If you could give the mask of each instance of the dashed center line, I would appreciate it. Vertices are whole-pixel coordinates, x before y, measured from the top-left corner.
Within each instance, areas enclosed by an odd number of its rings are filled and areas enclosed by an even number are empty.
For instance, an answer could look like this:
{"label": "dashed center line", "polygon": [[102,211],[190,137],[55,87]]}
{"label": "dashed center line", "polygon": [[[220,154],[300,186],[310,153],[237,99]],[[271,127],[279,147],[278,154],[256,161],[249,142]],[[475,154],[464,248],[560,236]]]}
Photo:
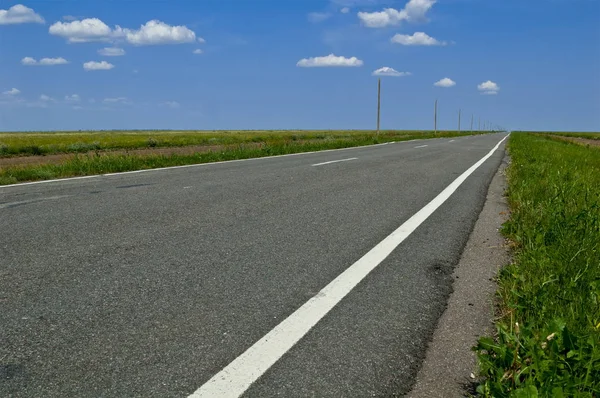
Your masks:
{"label": "dashed center line", "polygon": [[311,165],[314,166],[312,167],[326,165],[334,163],[350,161],[359,159],[355,157],[353,158],[349,158],[337,160],[324,162]]}
{"label": "dashed center line", "polygon": [[419,148],[423,148],[429,146],[427,145],[422,145],[420,146],[413,147],[416,149]]}
{"label": "dashed center line", "polygon": [[454,142],[456,141],[454,140],[450,140],[449,143]]}

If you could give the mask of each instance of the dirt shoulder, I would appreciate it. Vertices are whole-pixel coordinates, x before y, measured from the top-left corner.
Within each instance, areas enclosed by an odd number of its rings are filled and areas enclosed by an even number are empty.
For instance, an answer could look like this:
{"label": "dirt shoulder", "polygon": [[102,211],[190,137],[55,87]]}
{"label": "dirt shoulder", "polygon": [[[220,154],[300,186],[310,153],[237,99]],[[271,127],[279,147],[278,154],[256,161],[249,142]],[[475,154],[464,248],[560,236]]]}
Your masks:
{"label": "dirt shoulder", "polygon": [[499,228],[508,219],[508,206],[504,194],[506,187],[505,171],[507,166],[507,157],[505,157],[490,185],[485,204],[454,273],[453,292],[449,299],[447,308],[440,319],[432,340],[428,347],[424,363],[418,374],[415,385],[407,397],[413,398],[424,397],[455,397],[468,396],[474,381],[473,376],[477,374],[477,360],[475,354],[471,349],[476,343],[479,337],[491,334],[493,326],[494,310],[494,298],[497,287],[494,279],[500,268],[510,261],[510,255],[504,238],[499,232]]}

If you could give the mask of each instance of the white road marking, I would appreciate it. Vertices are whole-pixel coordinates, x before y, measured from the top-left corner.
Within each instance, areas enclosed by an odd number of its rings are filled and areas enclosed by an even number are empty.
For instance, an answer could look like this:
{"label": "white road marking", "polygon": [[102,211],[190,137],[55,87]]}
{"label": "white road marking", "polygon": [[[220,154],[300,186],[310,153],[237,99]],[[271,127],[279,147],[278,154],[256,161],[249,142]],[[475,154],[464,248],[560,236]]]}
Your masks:
{"label": "white road marking", "polygon": [[459,188],[462,183],[491,156],[508,136],[507,135],[486,155],[457,178],[436,197],[377,245],[288,317],[193,393],[189,398],[220,397],[239,397],[261,376],[290,349],[360,282],[386,258]]}
{"label": "white road marking", "polygon": [[415,149],[419,148],[423,148],[429,146],[427,145],[422,145],[420,146],[414,147]]}
{"label": "white road marking", "polygon": [[0,209],[2,209],[20,205],[35,203],[39,202],[52,200],[56,200],[68,197],[73,195],[58,195],[60,196],[56,196],[37,198],[28,200],[13,202],[4,203],[0,203]]}
{"label": "white road marking", "polygon": [[450,140],[449,143],[454,142],[456,141],[454,140]]}
{"label": "white road marking", "polygon": [[[283,157],[296,156],[312,154],[324,153],[373,147],[384,146],[390,144],[388,142],[384,143],[344,148],[305,152],[289,154],[268,156],[262,157],[213,162],[178,166],[172,166],[159,168],[147,169],[113,173],[93,175],[88,176],[72,177],[57,179],[29,182],[4,185],[0,185],[0,189],[13,187],[33,185],[60,182],[83,179],[87,179],[110,176],[114,176],[132,174],[143,173],[176,169],[198,167],[206,167],[212,165],[261,160]],[[400,143],[417,141],[421,139],[402,141]]]}
{"label": "white road marking", "polygon": [[58,182],[68,181],[73,180],[88,179],[100,177],[102,175],[91,175],[89,176],[84,176],[72,177],[57,179],[37,181],[32,182],[20,183],[5,185],[0,185],[0,189],[18,186],[23,186],[40,184]]}
{"label": "white road marking", "polygon": [[314,164],[312,165],[313,167],[318,166],[326,165],[334,163],[335,163],[350,161],[359,159],[355,157],[353,158],[349,158],[338,160],[330,161]]}

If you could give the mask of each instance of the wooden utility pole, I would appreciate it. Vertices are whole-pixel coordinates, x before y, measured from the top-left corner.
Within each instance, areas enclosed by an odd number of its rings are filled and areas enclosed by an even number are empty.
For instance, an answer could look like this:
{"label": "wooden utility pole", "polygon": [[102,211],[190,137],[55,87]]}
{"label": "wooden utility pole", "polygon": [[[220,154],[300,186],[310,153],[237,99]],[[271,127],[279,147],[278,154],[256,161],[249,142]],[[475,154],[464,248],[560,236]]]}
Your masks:
{"label": "wooden utility pole", "polygon": [[435,100],[434,109],[434,133],[437,133],[437,99]]}
{"label": "wooden utility pole", "polygon": [[461,111],[459,108],[458,115],[458,131],[460,134],[461,128]]}
{"label": "wooden utility pole", "polygon": [[474,115],[472,114],[471,122],[470,127],[470,131],[472,134],[473,130],[473,127]]}
{"label": "wooden utility pole", "polygon": [[378,82],[378,96],[377,115],[377,134],[379,134],[380,130],[380,115],[381,95],[381,80],[379,77]]}

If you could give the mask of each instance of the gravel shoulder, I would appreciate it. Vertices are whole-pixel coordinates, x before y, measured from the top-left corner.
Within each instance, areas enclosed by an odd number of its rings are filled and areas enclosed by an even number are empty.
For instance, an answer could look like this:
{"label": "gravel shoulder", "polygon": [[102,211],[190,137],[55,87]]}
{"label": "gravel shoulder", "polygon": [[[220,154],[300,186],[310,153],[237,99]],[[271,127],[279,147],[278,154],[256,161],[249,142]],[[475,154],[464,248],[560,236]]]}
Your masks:
{"label": "gravel shoulder", "polygon": [[504,194],[506,187],[505,173],[508,160],[506,155],[490,185],[485,204],[453,275],[453,292],[449,299],[447,308],[440,319],[432,340],[428,347],[426,357],[412,390],[407,396],[411,398],[430,397],[457,397],[468,396],[477,372],[477,360],[475,354],[471,349],[476,343],[478,338],[492,332],[494,311],[494,295],[497,287],[494,279],[501,267],[510,261],[510,255],[505,240],[498,230],[508,217],[508,206]]}

